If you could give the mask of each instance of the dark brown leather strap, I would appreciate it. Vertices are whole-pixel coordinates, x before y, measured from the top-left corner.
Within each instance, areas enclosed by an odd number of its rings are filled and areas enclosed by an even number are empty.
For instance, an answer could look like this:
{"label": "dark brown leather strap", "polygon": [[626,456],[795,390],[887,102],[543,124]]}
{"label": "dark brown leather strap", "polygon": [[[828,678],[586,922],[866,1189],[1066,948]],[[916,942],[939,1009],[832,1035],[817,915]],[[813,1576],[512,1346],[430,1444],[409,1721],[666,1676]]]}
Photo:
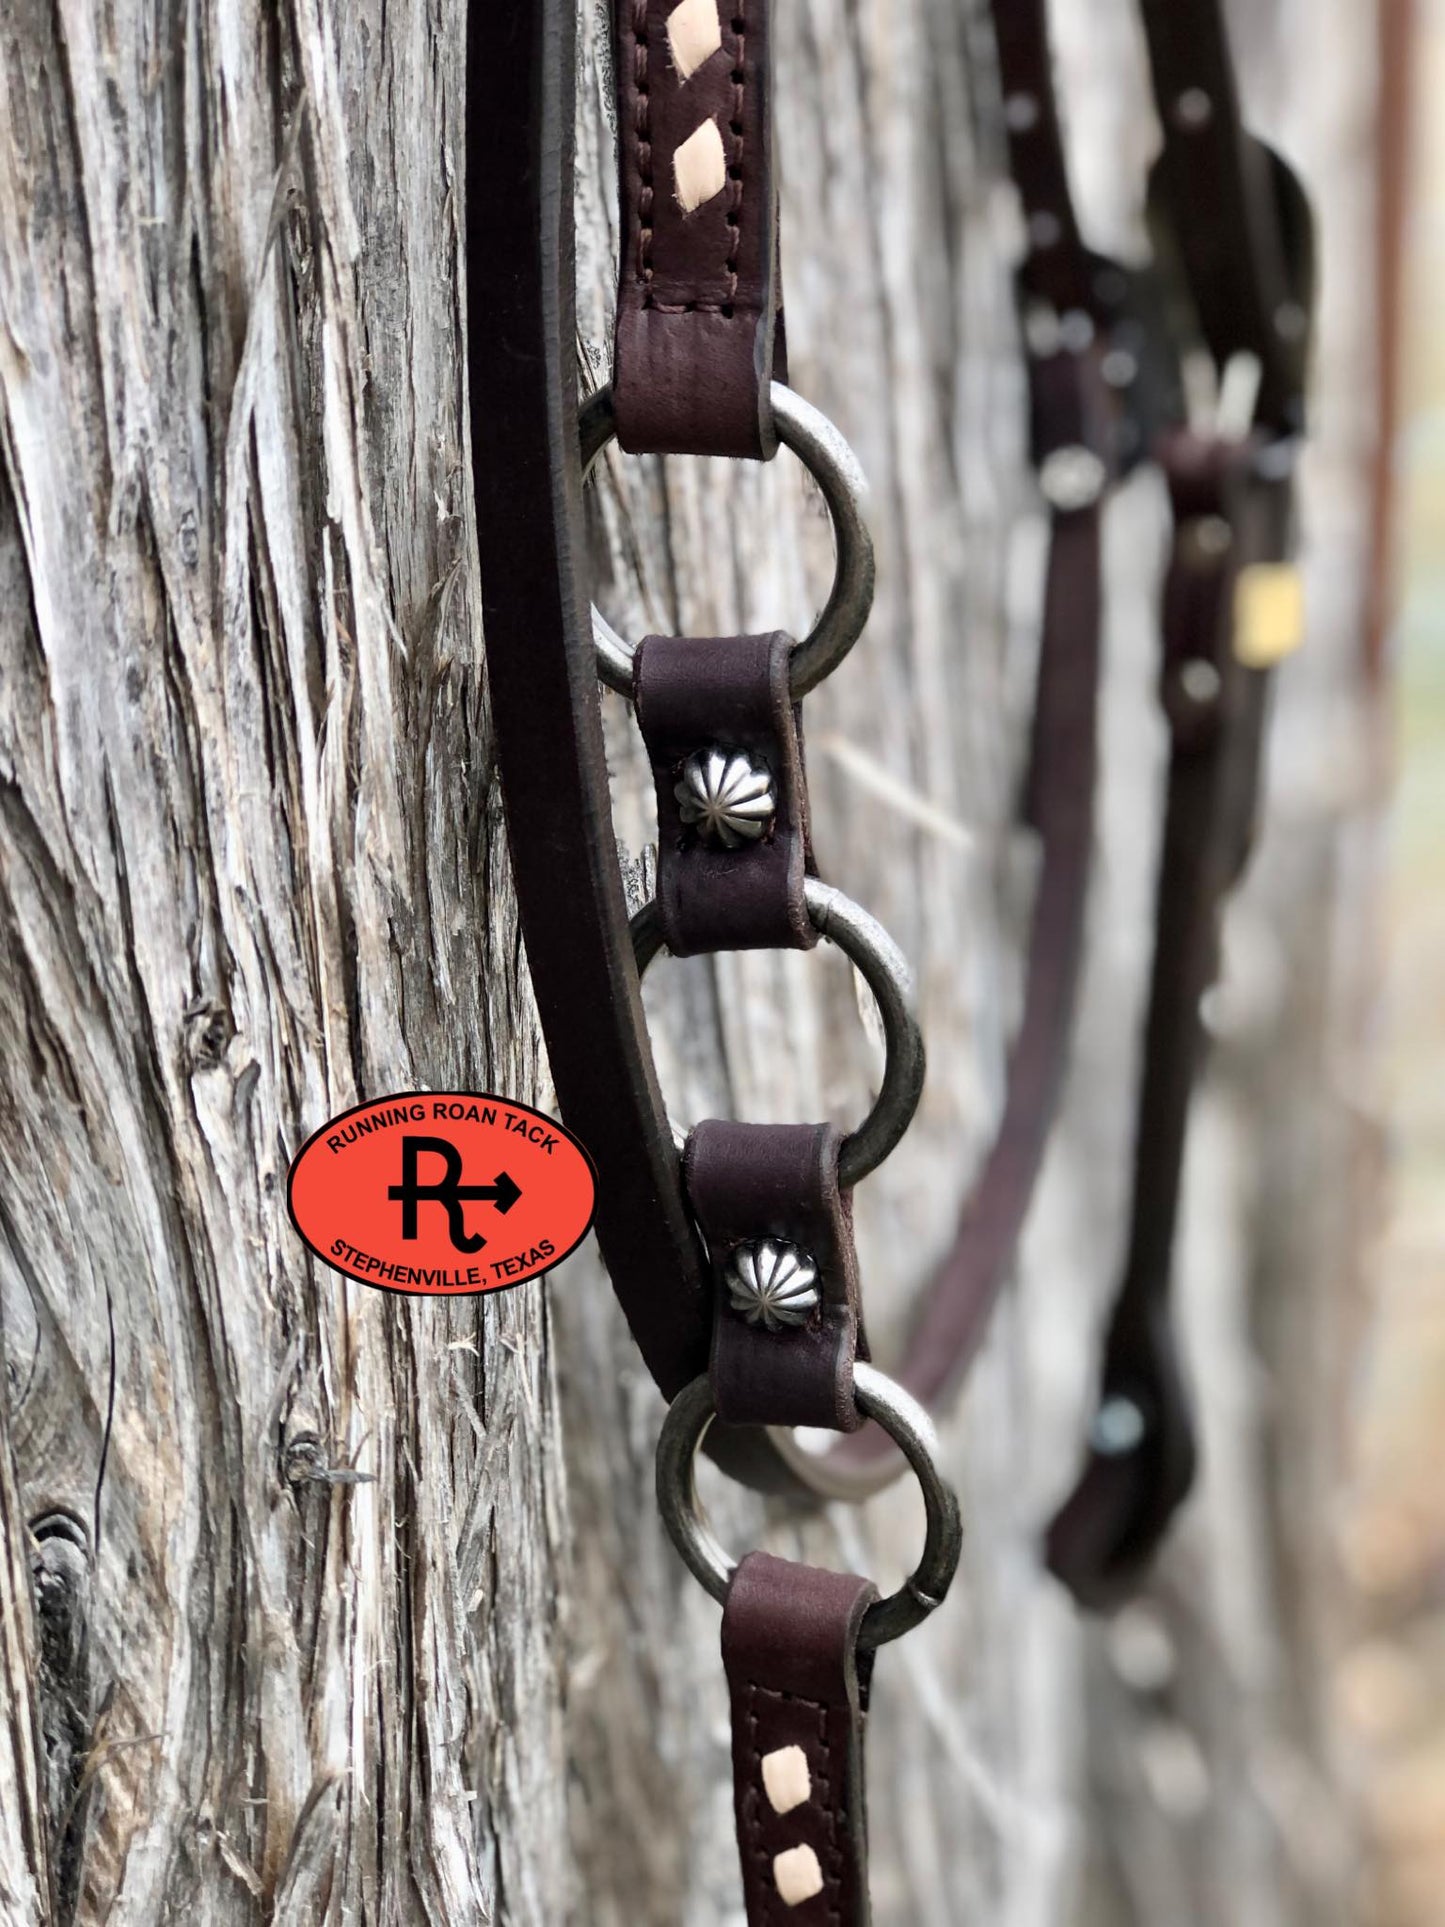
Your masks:
{"label": "dark brown leather strap", "polygon": [[994,1304],[1008,1279],[1036,1184],[1061,1088],[1082,962],[1093,837],[1101,616],[1099,509],[1056,515],[1053,524],[1024,815],[1040,839],[1041,864],[1029,943],[1022,1017],[1010,1058],[1005,1106],[991,1150],[961,1214],[954,1244],[936,1277],[910,1341],[903,1378],[915,1395],[934,1405],[955,1390],[983,1340]]}
{"label": "dark brown leather strap", "polygon": [[1154,179],[1161,251],[1175,260],[1194,307],[1201,334],[1219,368],[1241,351],[1258,358],[1262,375],[1254,422],[1273,436],[1295,436],[1303,429],[1305,384],[1314,302],[1313,244],[1308,206],[1297,178],[1282,160],[1244,128],[1221,0],[1143,0],[1142,11],[1156,101],[1164,142]]}
{"label": "dark brown leather strap", "polygon": [[735,1807],[748,1927],[867,1927],[866,1818],[863,1740],[871,1657],[858,1654],[858,1635],[864,1613],[878,1595],[868,1581],[752,1553],[740,1563],[732,1580],[723,1616],[722,1649],[731,1703]]}
{"label": "dark brown leather strap", "polygon": [[[570,0],[493,0],[468,8],[468,370],[473,472],[493,735],[527,957],[561,1114],[591,1152],[599,1174],[595,1230],[620,1303],[648,1369],[669,1399],[707,1368],[713,1316],[713,1285],[689,1211],[643,1018],[614,838],[591,632],[576,561],[584,549],[577,428],[571,178],[575,96],[575,10]],[[716,1426],[706,1449],[734,1475],[765,1489],[798,1489],[763,1432]]]}
{"label": "dark brown leather strap", "polygon": [[474,480],[492,720],[523,932],[562,1115],[595,1156],[625,1144],[605,1165],[598,1191],[597,1230],[635,1337],[664,1390],[673,1394],[706,1366],[712,1292],[686,1206],[644,1025],[613,838],[590,626],[574,562],[583,545],[577,436],[571,182],[574,100],[574,11],[570,0],[493,0],[468,9],[468,359]]}
{"label": "dark brown leather strap", "polygon": [[[725,949],[810,948],[819,941],[804,905],[804,876],[812,871],[799,716],[789,692],[790,637],[781,634],[719,638],[647,637],[638,648],[635,670],[636,711],[655,779],[658,817],[658,902],[665,942],[675,957]],[[770,826],[760,838],[728,848],[684,820],[678,789],[688,757],[711,749],[740,753],[771,777],[776,811]]]}
{"label": "dark brown leather strap", "polygon": [[[1030,232],[1019,285],[1025,306],[1041,299],[1062,312],[1077,309],[1087,324],[1073,343],[1028,356],[1031,450],[1042,475],[1053,456],[1097,465],[1093,492],[1082,482],[1082,506],[1054,508],[1051,525],[1029,759],[1022,799],[1022,818],[1039,836],[1041,863],[1029,941],[1022,1016],[1011,1052],[1004,1108],[994,1140],[961,1210],[954,1242],[924,1296],[897,1377],[914,1395],[935,1408],[956,1389],[973,1361],[1015,1261],[1061,1091],[1082,962],[1094,824],[1097,700],[1101,669],[1101,514],[1107,486],[1124,462],[1121,403],[1100,372],[1107,344],[1099,329],[1118,322],[1122,273],[1085,251],[1075,218],[1060,137],[1043,0],[994,8],[1011,160]],[[840,1476],[893,1454],[881,1429],[869,1426],[841,1442],[829,1457]]]}
{"label": "dark brown leather strap", "polygon": [[1020,278],[1029,297],[1048,302],[1061,313],[1076,310],[1093,316],[1097,308],[1093,262],[1083,245],[1069,183],[1052,72],[1046,0],[994,0],[993,17],[1011,175],[1019,194],[1027,231],[1027,248]]}
{"label": "dark brown leather strap", "polygon": [[[953,1244],[922,1299],[897,1377],[913,1395],[936,1410],[956,1391],[983,1342],[993,1309],[1010,1276],[1045,1152],[1065,1069],[1083,955],[1094,824],[1097,700],[1101,661],[1100,531],[1098,506],[1053,517],[1024,818],[1039,836],[1041,861],[1029,939],[1022,1015],[1010,1056],[1004,1109],[991,1147],[961,1210]],[[879,1427],[870,1425],[840,1443],[829,1457],[840,1470],[873,1464],[895,1450]]]}
{"label": "dark brown leather strap", "polygon": [[1238,660],[1235,591],[1243,567],[1281,563],[1292,551],[1292,438],[1303,427],[1305,375],[1314,302],[1313,242],[1308,204],[1292,171],[1243,127],[1219,0],[1144,0],[1144,20],[1165,143],[1152,188],[1160,242],[1221,377],[1233,358],[1247,354],[1260,368],[1253,435],[1244,441],[1177,434],[1159,450],[1176,517],[1175,546],[1164,595],[1162,697],[1173,740],[1158,898],[1155,954],[1139,1104],[1130,1247],[1108,1332],[1091,1448],[1082,1477],[1048,1532],[1049,1564],[1084,1604],[1107,1608],[1136,1584],[1193,1481],[1196,1457],[1187,1399],[1174,1350],[1168,1296],[1189,1106],[1201,1046],[1200,1001],[1215,974],[1221,904],[1246,860],[1257,809],[1268,676]]}
{"label": "dark brown leather strap", "polygon": [[1172,738],[1164,837],[1160,861],[1156,942],[1139,1104],[1129,1251],[1106,1342],[1097,1412],[1085,1472],[1049,1530],[1048,1563],[1085,1605],[1107,1608],[1136,1583],[1193,1480],[1196,1458],[1189,1408],[1175,1353],[1170,1314],[1170,1284],[1190,1101],[1203,1040],[1199,1006],[1217,971],[1220,910],[1246,859],[1256,816],[1268,675],[1238,660],[1235,597],[1242,569],[1287,555],[1292,535],[1289,478],[1259,473],[1262,442],[1227,443],[1180,433],[1159,451],[1176,519],[1173,551],[1164,589],[1161,695]]}
{"label": "dark brown leather strap", "polygon": [[768,0],[717,0],[716,12],[694,0],[616,0],[621,257],[613,383],[618,439],[628,451],[766,458],[777,452],[768,393],[771,379],[786,379],[778,338],[777,226],[771,103],[771,55]]}
{"label": "dark brown leather strap", "polygon": [[[837,1163],[841,1135],[832,1125],[764,1126],[710,1120],[693,1130],[683,1156],[686,1189],[713,1263],[717,1304],[710,1369],[717,1412],[724,1424],[798,1424],[852,1432],[861,1424],[853,1393],[853,1362],[868,1355],[861,1331],[850,1194],[839,1191]],[[732,1302],[730,1276],[738,1249],[767,1240],[806,1253],[817,1270],[817,1303],[800,1323],[752,1321]]]}

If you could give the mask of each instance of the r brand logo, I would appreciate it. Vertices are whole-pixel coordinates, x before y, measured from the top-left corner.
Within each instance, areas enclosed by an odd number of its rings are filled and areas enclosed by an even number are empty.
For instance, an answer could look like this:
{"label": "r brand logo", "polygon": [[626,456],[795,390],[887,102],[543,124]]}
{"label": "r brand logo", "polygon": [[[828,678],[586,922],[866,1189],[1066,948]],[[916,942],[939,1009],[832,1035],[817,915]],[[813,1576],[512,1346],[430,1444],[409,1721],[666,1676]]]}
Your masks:
{"label": "r brand logo", "polygon": [[310,1249],[328,1264],[363,1283],[409,1293],[475,1293],[522,1282],[553,1267],[579,1243],[590,1225],[595,1197],[595,1176],[586,1152],[555,1120],[510,1100],[486,1094],[410,1092],[364,1104],[335,1118],[307,1141],[292,1163],[288,1196],[293,1223]]}
{"label": "r brand logo", "polygon": [[[449,1139],[427,1136],[404,1136],[401,1142],[403,1181],[388,1188],[388,1197],[402,1202],[401,1237],[409,1241],[418,1239],[418,1206],[426,1200],[442,1206],[447,1215],[451,1243],[458,1250],[469,1253],[482,1249],[487,1239],[479,1232],[469,1234],[465,1228],[464,1201],[490,1201],[499,1213],[506,1215],[522,1194],[505,1171],[499,1173],[491,1186],[462,1184],[463,1159],[460,1151]],[[423,1185],[418,1178],[418,1161],[425,1152],[442,1158],[446,1175],[436,1182]]]}

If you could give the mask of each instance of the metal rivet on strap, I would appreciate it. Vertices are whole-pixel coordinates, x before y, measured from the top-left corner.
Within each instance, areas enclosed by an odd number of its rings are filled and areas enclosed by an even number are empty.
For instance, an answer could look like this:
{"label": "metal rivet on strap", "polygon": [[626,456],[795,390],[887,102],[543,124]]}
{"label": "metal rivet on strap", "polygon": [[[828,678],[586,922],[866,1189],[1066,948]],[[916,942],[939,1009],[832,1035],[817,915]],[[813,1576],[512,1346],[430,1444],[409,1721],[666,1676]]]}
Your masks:
{"label": "metal rivet on strap", "polygon": [[1059,351],[1061,334],[1060,318],[1056,309],[1046,303],[1034,302],[1027,307],[1023,320],[1024,334],[1029,353],[1040,360],[1053,355]]}
{"label": "metal rivet on strap", "polygon": [[1192,87],[1183,91],[1174,102],[1173,113],[1176,124],[1185,131],[1199,131],[1208,126],[1214,116],[1214,104],[1208,93],[1200,87]]}
{"label": "metal rivet on strap", "polygon": [[1081,308],[1074,308],[1064,312],[1060,317],[1059,325],[1060,343],[1064,350],[1073,354],[1082,354],[1092,345],[1095,335],[1094,321],[1087,311]]}
{"label": "metal rivet on strap", "polygon": [[1215,560],[1227,554],[1233,545],[1233,531],[1227,518],[1217,515],[1206,515],[1193,518],[1181,531],[1181,535],[1186,536],[1199,559]]}
{"label": "metal rivet on strap", "polygon": [[768,767],[745,753],[711,746],[686,758],[674,790],[683,824],[696,829],[699,836],[730,851],[763,838],[776,816],[776,796]]}
{"label": "metal rivet on strap", "polygon": [[1180,672],[1179,680],[1182,691],[1189,700],[1202,706],[1213,702],[1218,698],[1221,688],[1221,679],[1219,671],[1213,663],[1200,659],[1195,659],[1184,664]]}
{"label": "metal rivet on strap", "polygon": [[1091,1436],[1094,1449],[1103,1456],[1111,1457],[1122,1456],[1134,1450],[1142,1443],[1147,1429],[1143,1413],[1132,1399],[1117,1394],[1104,1401],[1094,1419]]}
{"label": "metal rivet on strap", "polygon": [[750,1323],[772,1331],[805,1325],[819,1303],[816,1262],[802,1247],[780,1240],[763,1239],[742,1243],[732,1252],[724,1271],[731,1307]]}
{"label": "metal rivet on strap", "polygon": [[1083,445],[1072,444],[1053,451],[1043,459],[1039,472],[1040,489],[1051,507],[1062,512],[1076,512],[1092,506],[1102,495],[1107,479],[1107,468],[1101,457]]}
{"label": "metal rivet on strap", "polygon": [[1037,126],[1040,118],[1039,102],[1035,96],[1026,92],[1018,92],[1008,96],[1004,103],[1004,116],[1006,126],[1011,133],[1027,133]]}

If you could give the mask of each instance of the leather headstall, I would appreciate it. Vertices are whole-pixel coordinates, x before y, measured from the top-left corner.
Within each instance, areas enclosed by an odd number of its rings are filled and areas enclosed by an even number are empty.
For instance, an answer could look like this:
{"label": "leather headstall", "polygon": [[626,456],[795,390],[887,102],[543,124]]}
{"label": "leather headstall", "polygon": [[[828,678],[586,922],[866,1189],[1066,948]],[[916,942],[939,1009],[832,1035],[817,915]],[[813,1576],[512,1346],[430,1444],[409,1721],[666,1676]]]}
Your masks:
{"label": "leather headstall", "polygon": [[[1016,285],[1028,379],[1030,454],[1050,529],[1032,726],[1020,810],[1042,857],[1006,1093],[992,1144],[971,1178],[949,1252],[923,1295],[896,1381],[870,1363],[853,1235],[853,1191],[907,1130],[925,1065],[908,966],[881,926],[816,870],[803,753],[804,697],[843,661],[866,622],[874,574],[856,463],[833,427],[785,384],[770,0],[613,0],[621,253],[611,382],[579,408],[574,346],[572,208],[575,23],[572,0],[494,0],[469,10],[467,188],[469,406],[492,729],[527,955],[560,1111],[598,1166],[597,1240],[642,1357],[670,1406],[658,1445],[658,1503],[682,1558],[723,1605],[722,1647],[733,1718],[734,1797],[748,1922],[855,1927],[869,1919],[862,1738],[875,1652],[939,1605],[959,1560],[958,1502],[939,1471],[930,1417],[960,1386],[1014,1265],[1063,1085],[1084,949],[1094,817],[1104,600],[1100,536],[1111,489],[1140,461],[1159,466],[1174,518],[1161,612],[1161,696],[1171,741],[1127,1262],[1108,1329],[1086,1467],[1048,1534],[1049,1563],[1085,1605],[1110,1606],[1137,1582],[1194,1474],[1195,1448],[1170,1319],[1170,1278],[1188,1115],[1203,1043],[1201,1003],[1218,967],[1220,916],[1254,834],[1270,670],[1297,628],[1292,497],[1314,289],[1308,211],[1295,176],[1243,127],[1218,0],[1141,0],[1164,146],[1149,189],[1155,263],[1126,269],[1085,246],[1070,193],[1043,0],[992,0],[1003,136],[1027,236]],[[619,639],[584,594],[583,476],[613,436],[625,451],[769,460],[786,444],[813,470],[834,521],[835,588],[811,633]],[[815,946],[840,946],[876,997],[887,1045],[883,1089],[855,1129],[706,1120],[674,1144],[641,1011],[640,978],[655,955]],[[698,1512],[691,1474],[697,1448],[761,1490],[861,1499],[910,1466],[926,1499],[926,1548],[908,1585],[883,1599],[867,1581],[752,1553],[734,1566]],[[633,703],[656,790],[657,894],[629,921],[613,838],[598,677]],[[1181,370],[1188,359],[1214,368],[1215,419],[1190,419]],[[821,1455],[792,1439],[795,1425],[835,1435]]]}

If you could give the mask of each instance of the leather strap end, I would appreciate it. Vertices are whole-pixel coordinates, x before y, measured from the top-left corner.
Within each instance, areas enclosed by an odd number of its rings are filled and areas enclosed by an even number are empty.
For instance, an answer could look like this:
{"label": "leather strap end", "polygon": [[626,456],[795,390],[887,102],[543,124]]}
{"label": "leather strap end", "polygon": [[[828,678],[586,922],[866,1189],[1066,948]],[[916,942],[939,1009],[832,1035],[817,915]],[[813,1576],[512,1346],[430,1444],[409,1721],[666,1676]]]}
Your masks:
{"label": "leather strap end", "polygon": [[1148,1570],[1192,1484],[1192,1474],[1171,1480],[1154,1443],[1146,1439],[1136,1450],[1115,1455],[1092,1450],[1076,1486],[1051,1523],[1046,1538],[1046,1565],[1087,1612],[1113,1611],[1131,1596]]}
{"label": "leather strap end", "polygon": [[752,1927],[867,1927],[869,1916],[863,1741],[871,1656],[859,1656],[858,1638],[863,1616],[878,1594],[869,1581],[752,1553],[739,1564],[722,1615],[722,1650],[731,1704],[734,1801],[747,1920]]}
{"label": "leather strap end", "polygon": [[1092,1445],[1077,1484],[1050,1524],[1045,1545],[1047,1566],[1087,1611],[1108,1611],[1125,1601],[1145,1573],[1196,1479],[1197,1455],[1192,1417],[1162,1302],[1156,1301],[1138,1331],[1123,1327],[1111,1334]]}
{"label": "leather strap end", "polygon": [[[861,1330],[850,1195],[840,1191],[836,1169],[841,1135],[833,1126],[763,1126],[708,1120],[694,1129],[683,1155],[684,1182],[712,1261],[717,1298],[710,1370],[718,1416],[728,1425],[802,1425],[851,1433],[862,1424],[853,1389],[853,1366],[867,1351]],[[816,1303],[808,1303],[807,1267],[815,1272]]]}

